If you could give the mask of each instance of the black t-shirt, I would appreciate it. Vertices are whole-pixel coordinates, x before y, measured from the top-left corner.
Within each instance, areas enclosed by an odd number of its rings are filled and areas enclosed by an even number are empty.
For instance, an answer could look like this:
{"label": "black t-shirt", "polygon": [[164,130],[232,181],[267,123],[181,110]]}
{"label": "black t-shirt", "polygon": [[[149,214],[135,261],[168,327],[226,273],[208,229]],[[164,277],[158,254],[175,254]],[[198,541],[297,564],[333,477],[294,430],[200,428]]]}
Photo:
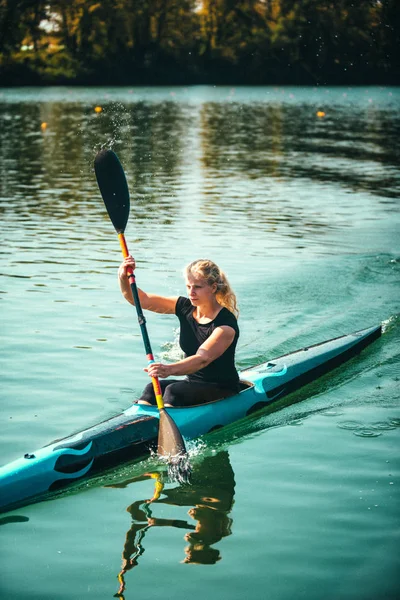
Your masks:
{"label": "black t-shirt", "polygon": [[176,304],[175,310],[180,322],[180,346],[186,357],[195,355],[201,344],[212,334],[216,327],[223,326],[229,326],[233,328],[235,332],[234,340],[224,353],[218,358],[204,368],[187,376],[188,381],[209,383],[229,388],[236,389],[238,384],[239,378],[234,362],[235,351],[239,335],[239,330],[236,317],[227,308],[223,307],[213,321],[206,324],[200,324],[194,318],[193,313],[195,309],[188,298],[179,297]]}

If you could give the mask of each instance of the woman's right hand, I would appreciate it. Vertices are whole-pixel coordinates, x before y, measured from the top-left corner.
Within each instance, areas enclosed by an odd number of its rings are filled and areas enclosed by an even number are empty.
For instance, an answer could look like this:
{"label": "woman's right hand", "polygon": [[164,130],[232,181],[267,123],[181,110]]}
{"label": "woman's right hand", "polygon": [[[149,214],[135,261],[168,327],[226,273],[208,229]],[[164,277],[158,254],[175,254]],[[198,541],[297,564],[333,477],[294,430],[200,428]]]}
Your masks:
{"label": "woman's right hand", "polygon": [[127,269],[129,268],[133,270],[131,271],[135,271],[136,265],[135,259],[130,255],[129,256],[125,258],[119,268],[118,275],[119,273],[119,278],[122,279],[127,278]]}

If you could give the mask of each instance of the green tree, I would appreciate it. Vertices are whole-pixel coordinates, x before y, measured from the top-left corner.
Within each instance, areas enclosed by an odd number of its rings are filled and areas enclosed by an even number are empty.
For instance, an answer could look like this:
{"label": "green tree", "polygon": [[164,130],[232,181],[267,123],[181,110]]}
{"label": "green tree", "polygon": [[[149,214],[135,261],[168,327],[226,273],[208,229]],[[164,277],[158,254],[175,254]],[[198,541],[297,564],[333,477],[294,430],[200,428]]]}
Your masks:
{"label": "green tree", "polygon": [[37,51],[41,37],[40,24],[45,17],[46,13],[44,0],[0,0],[0,54],[8,56],[14,52],[18,52],[24,40],[33,44],[35,51]]}
{"label": "green tree", "polygon": [[398,0],[326,0],[153,0],[0,0],[0,68],[5,69],[21,78],[38,77],[45,82],[76,81],[80,83],[173,83],[177,81],[251,83],[352,83],[396,81],[400,65]]}

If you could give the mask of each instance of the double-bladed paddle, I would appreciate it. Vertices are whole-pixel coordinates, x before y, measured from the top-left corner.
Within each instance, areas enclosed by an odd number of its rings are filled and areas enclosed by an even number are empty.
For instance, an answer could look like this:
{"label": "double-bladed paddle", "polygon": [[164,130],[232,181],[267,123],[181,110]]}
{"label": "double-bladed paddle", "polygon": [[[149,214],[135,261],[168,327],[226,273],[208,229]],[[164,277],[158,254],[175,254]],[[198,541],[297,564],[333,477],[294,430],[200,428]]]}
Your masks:
{"label": "double-bladed paddle", "polygon": [[[94,166],[98,185],[110,219],[118,235],[123,256],[127,257],[129,253],[124,233],[128,221],[130,209],[130,202],[128,186],[124,171],[118,157],[112,150],[103,149],[96,156]],[[174,467],[174,473],[177,478],[182,481],[188,480],[190,472],[185,445],[181,433],[172,418],[165,409],[159,379],[155,376],[152,381],[154,391],[159,412],[159,422],[158,455],[170,457]],[[127,273],[132,293],[146,353],[149,364],[154,363],[154,359],[146,326],[146,320],[142,311],[134,271],[129,268]]]}

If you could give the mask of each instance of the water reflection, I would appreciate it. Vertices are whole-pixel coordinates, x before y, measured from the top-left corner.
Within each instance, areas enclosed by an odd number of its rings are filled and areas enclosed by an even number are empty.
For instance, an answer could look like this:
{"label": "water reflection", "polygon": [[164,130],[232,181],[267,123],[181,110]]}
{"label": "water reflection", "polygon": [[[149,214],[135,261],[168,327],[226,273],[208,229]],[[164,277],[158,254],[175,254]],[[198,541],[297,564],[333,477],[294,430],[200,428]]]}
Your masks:
{"label": "water reflection", "polygon": [[283,155],[285,108],[281,105],[250,105],[232,104],[228,106],[215,103],[207,103],[202,107],[201,114],[202,145],[203,151],[202,161],[207,170],[213,172],[236,172],[239,166],[239,172],[245,172],[248,177],[263,176],[278,176],[280,172],[279,165]]}
{"label": "water reflection", "polygon": [[12,211],[22,216],[29,211],[30,215],[38,214],[44,217],[66,217],[87,209],[88,201],[93,200],[95,204],[100,206],[93,173],[93,159],[100,146],[113,146],[119,153],[126,167],[131,189],[133,217],[139,218],[150,218],[163,210],[170,219],[176,209],[176,180],[178,175],[186,121],[182,108],[172,102],[164,102],[156,107],[142,102],[128,106],[112,104],[106,105],[102,113],[95,114],[91,105],[73,103],[54,102],[42,103],[0,104],[1,119],[0,140],[2,167],[0,210],[7,212],[13,199]]}
{"label": "water reflection", "polygon": [[[270,200],[265,179],[281,182],[302,179],[324,184],[329,183],[355,190],[371,190],[381,196],[395,197],[399,181],[397,140],[400,130],[400,115],[384,106],[326,103],[324,119],[315,116],[322,100],[311,102],[228,102],[206,101],[196,104],[168,100],[150,101],[103,101],[101,113],[95,113],[94,104],[85,99],[79,102],[60,92],[59,101],[6,102],[6,95],[0,104],[0,151],[2,160],[0,188],[0,210],[7,213],[11,199],[13,213],[64,218],[87,210],[88,204],[98,207],[98,195],[93,176],[93,158],[100,147],[111,146],[120,156],[126,170],[131,190],[133,216],[137,219],[163,219],[166,225],[174,223],[191,194],[201,197],[205,214],[209,214],[216,200],[237,213],[247,209],[242,199],[259,195],[260,204]],[[284,211],[279,214],[268,214],[269,221],[290,221],[296,211]],[[316,219],[317,226],[328,226],[322,219]],[[251,191],[247,185],[254,181]]]}
{"label": "water reflection", "polygon": [[[214,177],[223,173],[244,176],[251,179],[267,177],[282,178],[304,178],[323,183],[340,183],[354,190],[372,190],[382,195],[393,195],[399,182],[398,173],[383,172],[383,166],[398,168],[399,162],[398,146],[395,141],[400,133],[400,120],[398,114],[371,106],[358,111],[357,106],[329,106],[323,119],[316,117],[316,106],[302,103],[291,106],[280,104],[255,104],[249,105],[233,103],[227,105],[219,103],[206,103],[202,108],[201,115],[203,163],[209,175]],[[360,162],[364,165],[361,171],[355,168]]]}
{"label": "water reflection", "polygon": [[[217,563],[222,557],[219,549],[214,547],[221,539],[232,534],[232,520],[229,515],[233,505],[235,485],[234,474],[227,451],[221,451],[214,455],[204,458],[194,471],[192,476],[191,485],[175,487],[171,489],[164,488],[161,473],[148,473],[124,482],[114,487],[124,487],[135,482],[142,481],[147,478],[153,478],[155,482],[155,490],[152,499],[134,501],[127,509],[132,518],[132,524],[126,535],[125,545],[123,549],[121,570],[118,576],[120,587],[116,596],[122,598],[127,585],[126,573],[139,565],[139,561],[145,550],[145,544],[151,545],[151,536],[150,529],[156,527],[170,527],[185,530],[183,563],[210,565]],[[163,504],[181,507],[189,507],[187,520],[158,518],[156,506]]]}

